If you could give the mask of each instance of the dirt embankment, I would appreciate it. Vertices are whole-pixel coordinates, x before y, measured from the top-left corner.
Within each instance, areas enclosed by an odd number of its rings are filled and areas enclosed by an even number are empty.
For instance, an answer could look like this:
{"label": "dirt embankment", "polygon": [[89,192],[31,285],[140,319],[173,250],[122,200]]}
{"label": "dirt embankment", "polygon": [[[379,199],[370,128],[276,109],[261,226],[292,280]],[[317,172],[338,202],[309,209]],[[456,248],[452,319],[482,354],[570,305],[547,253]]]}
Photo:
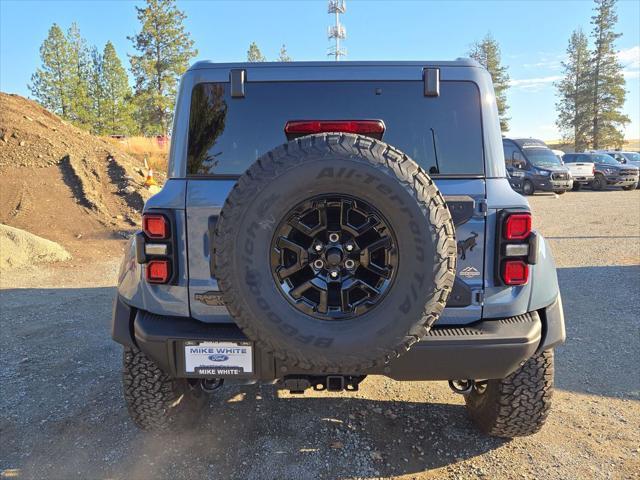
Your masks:
{"label": "dirt embankment", "polygon": [[[152,194],[142,186],[145,178],[141,162],[123,152],[118,146],[71,125],[34,102],[16,95],[0,93],[0,223],[13,226],[62,244],[77,258],[87,258],[119,251],[122,246],[120,240],[139,224],[141,210],[145,200]],[[119,240],[105,243],[104,240]]]}

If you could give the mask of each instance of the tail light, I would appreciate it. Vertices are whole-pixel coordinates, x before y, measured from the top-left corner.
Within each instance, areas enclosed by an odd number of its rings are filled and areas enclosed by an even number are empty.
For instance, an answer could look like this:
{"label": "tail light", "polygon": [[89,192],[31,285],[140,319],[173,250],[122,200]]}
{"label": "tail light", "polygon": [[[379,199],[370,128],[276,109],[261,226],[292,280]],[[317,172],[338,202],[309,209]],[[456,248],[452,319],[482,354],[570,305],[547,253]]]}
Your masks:
{"label": "tail light", "polygon": [[535,264],[537,249],[537,236],[532,230],[532,220],[531,213],[527,211],[504,210],[499,213],[497,225],[498,229],[496,237],[496,264],[495,269],[497,284],[516,286],[527,284],[529,276],[529,265]]}
{"label": "tail light", "polygon": [[379,139],[381,139],[385,131],[385,123],[381,120],[298,120],[296,121],[288,121],[285,126],[285,133],[289,140],[306,135],[333,132],[339,132],[360,134],[370,136]]}
{"label": "tail light", "polygon": [[168,282],[171,276],[171,266],[169,260],[152,260],[147,263],[146,268],[146,278],[148,282],[152,283],[156,283],[163,284]]}
{"label": "tail light", "polygon": [[502,276],[505,284],[514,286],[517,285],[523,285],[527,283],[529,274],[529,267],[523,260],[504,260],[503,265]]}
{"label": "tail light", "polygon": [[507,217],[504,224],[503,235],[506,240],[523,240],[527,238],[531,232],[531,228],[532,222],[530,213],[515,213],[508,216]]}
{"label": "tail light", "polygon": [[144,266],[146,281],[153,284],[169,284],[174,283],[177,270],[176,257],[176,238],[174,230],[174,212],[169,210],[147,212],[143,213],[142,226],[142,232],[138,232],[135,237],[136,258],[138,263]]}
{"label": "tail light", "polygon": [[160,214],[145,213],[143,216],[143,231],[149,238],[156,239],[168,239],[170,230],[168,220],[164,215]]}

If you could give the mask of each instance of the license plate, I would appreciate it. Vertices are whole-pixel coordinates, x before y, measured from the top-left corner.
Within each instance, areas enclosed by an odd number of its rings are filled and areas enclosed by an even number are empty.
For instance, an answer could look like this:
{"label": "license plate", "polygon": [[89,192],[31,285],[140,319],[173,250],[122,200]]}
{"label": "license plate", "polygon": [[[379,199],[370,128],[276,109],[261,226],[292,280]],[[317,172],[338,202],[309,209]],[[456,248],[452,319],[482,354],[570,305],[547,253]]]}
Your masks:
{"label": "license plate", "polygon": [[219,376],[232,375],[240,375],[253,373],[253,351],[251,342],[223,342],[203,341],[201,342],[185,342],[184,346],[185,352],[185,367],[186,373],[205,375],[214,375]]}

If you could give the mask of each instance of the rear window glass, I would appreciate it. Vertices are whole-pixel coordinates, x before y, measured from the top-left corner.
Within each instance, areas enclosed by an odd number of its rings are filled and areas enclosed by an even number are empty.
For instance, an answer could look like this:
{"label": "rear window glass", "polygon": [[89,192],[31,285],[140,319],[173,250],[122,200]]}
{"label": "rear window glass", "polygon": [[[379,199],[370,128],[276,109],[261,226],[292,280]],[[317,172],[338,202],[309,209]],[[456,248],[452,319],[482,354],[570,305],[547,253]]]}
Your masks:
{"label": "rear window glass", "polygon": [[484,174],[484,164],[479,90],[473,82],[441,82],[440,97],[427,97],[423,96],[423,83],[419,81],[367,82],[250,82],[245,85],[246,98],[230,98],[229,83],[202,83],[195,86],[192,93],[188,141],[188,175],[240,175],[260,156],[287,140],[284,130],[286,122],[292,120],[379,119],[385,121],[386,129],[383,140],[405,152],[428,172],[439,166],[439,174]]}

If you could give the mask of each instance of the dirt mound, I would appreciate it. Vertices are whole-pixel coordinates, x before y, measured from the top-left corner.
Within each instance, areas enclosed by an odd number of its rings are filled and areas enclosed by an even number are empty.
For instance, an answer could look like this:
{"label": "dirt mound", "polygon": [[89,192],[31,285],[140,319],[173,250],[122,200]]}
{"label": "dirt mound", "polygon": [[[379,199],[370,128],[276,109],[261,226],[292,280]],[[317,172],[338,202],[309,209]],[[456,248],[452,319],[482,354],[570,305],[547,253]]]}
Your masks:
{"label": "dirt mound", "polygon": [[26,231],[0,224],[0,272],[5,272],[11,269],[42,263],[47,263],[70,260],[71,256],[63,247],[56,243],[38,236],[32,234]]}
{"label": "dirt mound", "polygon": [[145,201],[151,194],[143,185],[145,177],[141,162],[125,153],[116,145],[75,127],[32,101],[16,95],[0,93],[0,222],[44,236],[67,246],[75,255],[76,251],[83,254],[87,241],[109,238],[121,238],[139,224],[141,210]]}

